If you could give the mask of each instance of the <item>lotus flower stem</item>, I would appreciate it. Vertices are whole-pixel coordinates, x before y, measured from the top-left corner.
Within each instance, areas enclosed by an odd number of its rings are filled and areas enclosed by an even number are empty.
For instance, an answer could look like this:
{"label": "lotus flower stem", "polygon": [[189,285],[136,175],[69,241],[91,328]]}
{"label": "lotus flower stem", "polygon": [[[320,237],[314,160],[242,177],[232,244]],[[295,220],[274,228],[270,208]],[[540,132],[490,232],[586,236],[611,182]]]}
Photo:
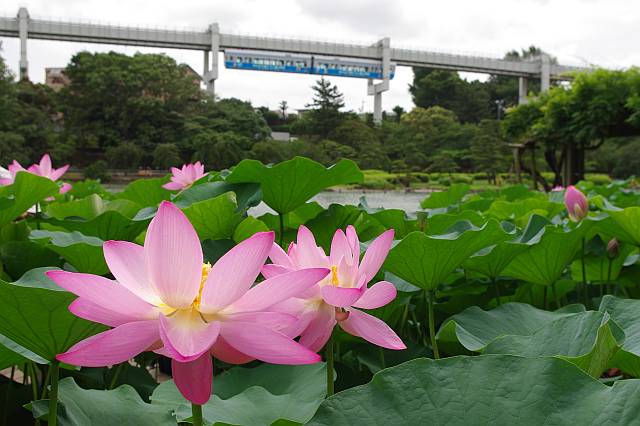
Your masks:
{"label": "lotus flower stem", "polygon": [[51,386],[49,398],[49,411],[48,426],[56,426],[57,422],[57,410],[58,390],[59,368],[59,361],[55,360],[51,362],[50,371],[50,378]]}
{"label": "lotus flower stem", "polygon": [[325,349],[326,353],[327,373],[327,397],[334,395],[334,354],[333,333],[328,341]]}
{"label": "lotus flower stem", "polygon": [[500,306],[501,303],[500,298],[500,293],[499,286],[495,277],[492,277],[492,282],[495,292],[496,296],[497,306]]}
{"label": "lotus flower stem", "polygon": [[552,288],[554,299],[556,306],[557,310],[561,308],[561,305],[560,300],[558,296],[556,283],[555,282],[552,286]]}
{"label": "lotus flower stem", "polygon": [[382,347],[378,347],[379,351],[379,353],[381,369],[385,369],[386,367],[385,357],[383,348]]}
{"label": "lotus flower stem", "polygon": [[111,380],[108,388],[109,390],[114,389],[120,374],[124,366],[124,363],[120,363],[115,367],[113,376]]}
{"label": "lotus flower stem", "polygon": [[202,405],[192,403],[192,422],[193,426],[202,426],[203,424]]}
{"label": "lotus flower stem", "polygon": [[610,257],[608,260],[607,285],[607,289],[606,287],[607,294],[611,294],[611,284],[612,264],[612,260]]}
{"label": "lotus flower stem", "polygon": [[51,368],[47,366],[47,370],[42,387],[41,399],[45,399],[47,395],[48,390],[47,386],[48,386],[50,380]]}
{"label": "lotus flower stem", "polygon": [[434,305],[435,291],[427,291],[426,295],[427,297],[428,312],[429,330],[430,337],[431,343],[432,348],[435,359],[439,359],[440,357],[438,348],[435,336],[435,330],[434,309]]}
{"label": "lotus flower stem", "polygon": [[582,287],[585,307],[588,303],[588,294],[586,274],[585,257],[585,246],[586,244],[584,236],[582,239],[582,254],[581,258],[582,278]]}
{"label": "lotus flower stem", "polygon": [[[28,373],[30,377],[30,379],[33,395],[34,401],[37,400],[38,396],[38,384],[36,371],[35,366],[33,363],[31,363],[27,365],[28,369]],[[36,419],[35,424],[38,425],[40,424],[40,421]]]}
{"label": "lotus flower stem", "polygon": [[35,205],[35,215],[36,227],[39,231],[40,229],[40,205],[41,204],[37,203]]}
{"label": "lotus flower stem", "polygon": [[284,233],[284,218],[282,213],[278,213],[279,221],[279,236],[278,234],[279,240],[279,244],[282,248]]}
{"label": "lotus flower stem", "polygon": [[543,305],[545,310],[547,310],[549,309],[548,296],[548,286],[545,286],[543,292]]}

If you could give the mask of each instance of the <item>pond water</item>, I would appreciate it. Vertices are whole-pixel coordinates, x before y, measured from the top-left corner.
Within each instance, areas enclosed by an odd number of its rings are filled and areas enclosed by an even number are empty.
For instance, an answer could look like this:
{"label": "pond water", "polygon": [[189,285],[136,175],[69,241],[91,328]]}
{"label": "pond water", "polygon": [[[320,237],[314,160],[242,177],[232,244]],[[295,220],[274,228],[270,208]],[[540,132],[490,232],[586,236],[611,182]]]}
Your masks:
{"label": "pond water", "polygon": [[[420,203],[431,191],[423,190],[416,192],[406,192],[403,190],[388,190],[384,191],[366,190],[345,190],[323,191],[311,199],[317,202],[325,208],[331,204],[358,205],[362,196],[365,198],[370,208],[400,209],[409,212],[414,212],[420,209]],[[252,216],[257,217],[265,213],[275,213],[264,203],[260,203],[259,205],[250,209],[249,212]],[[123,190],[126,185],[117,183],[104,184],[105,189],[116,192]]]}
{"label": "pond water", "polygon": [[[352,190],[340,190],[338,191],[324,191],[312,198],[312,201],[318,202],[321,206],[326,208],[331,204],[341,204],[358,205],[362,196],[365,198],[370,208],[400,209],[409,212],[414,212],[420,209],[420,202],[429,194],[425,191],[417,192],[407,192],[400,190],[378,191]],[[249,214],[257,217],[267,212],[274,213],[266,204],[262,203],[261,204],[249,210]]]}

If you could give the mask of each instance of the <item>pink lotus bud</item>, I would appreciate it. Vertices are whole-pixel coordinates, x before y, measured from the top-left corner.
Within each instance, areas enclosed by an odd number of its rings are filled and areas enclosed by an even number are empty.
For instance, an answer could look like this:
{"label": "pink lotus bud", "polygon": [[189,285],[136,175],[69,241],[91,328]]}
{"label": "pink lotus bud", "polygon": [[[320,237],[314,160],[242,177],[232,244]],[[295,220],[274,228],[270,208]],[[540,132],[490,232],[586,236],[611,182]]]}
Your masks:
{"label": "pink lotus bud", "polygon": [[578,222],[587,216],[589,207],[588,202],[584,194],[574,186],[569,186],[566,191],[564,198],[569,217],[573,222]]}
{"label": "pink lotus bud", "polygon": [[608,242],[607,247],[607,254],[610,258],[614,258],[618,256],[619,252],[619,243],[617,239],[613,238]]}
{"label": "pink lotus bud", "polygon": [[348,319],[349,315],[349,311],[345,311],[340,308],[336,308],[335,311],[335,317],[336,321],[340,322],[345,320]]}

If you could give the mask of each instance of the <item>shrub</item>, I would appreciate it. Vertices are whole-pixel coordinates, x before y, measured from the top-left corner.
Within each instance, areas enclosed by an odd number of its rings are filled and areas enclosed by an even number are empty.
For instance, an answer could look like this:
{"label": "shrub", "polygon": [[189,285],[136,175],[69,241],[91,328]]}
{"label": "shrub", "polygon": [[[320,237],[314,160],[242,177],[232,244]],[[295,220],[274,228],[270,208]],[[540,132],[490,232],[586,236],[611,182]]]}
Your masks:
{"label": "shrub", "polygon": [[402,159],[392,160],[390,167],[390,171],[397,173],[405,172],[408,170],[408,166],[406,162]]}
{"label": "shrub", "polygon": [[439,178],[438,182],[440,185],[447,186],[447,187],[451,185],[451,178],[447,177],[442,177],[440,178]]}
{"label": "shrub", "polygon": [[110,180],[110,175],[108,171],[108,167],[107,163],[103,160],[99,160],[84,168],[84,175],[85,179],[92,179],[99,180],[105,182]]}
{"label": "shrub", "polygon": [[596,185],[606,185],[612,182],[612,181],[611,177],[605,174],[586,174],[585,179],[586,180],[595,184]]}
{"label": "shrub", "polygon": [[136,169],[140,164],[144,153],[142,149],[133,143],[129,142],[125,142],[117,146],[108,148],[106,151],[106,156],[110,166],[116,169]]}
{"label": "shrub", "polygon": [[475,179],[471,176],[462,174],[454,174],[451,178],[451,182],[454,183],[459,183],[472,184],[474,180]]}
{"label": "shrub", "polygon": [[153,167],[160,169],[168,169],[173,166],[180,166],[183,162],[177,145],[170,143],[160,144],[154,149],[153,156]]}

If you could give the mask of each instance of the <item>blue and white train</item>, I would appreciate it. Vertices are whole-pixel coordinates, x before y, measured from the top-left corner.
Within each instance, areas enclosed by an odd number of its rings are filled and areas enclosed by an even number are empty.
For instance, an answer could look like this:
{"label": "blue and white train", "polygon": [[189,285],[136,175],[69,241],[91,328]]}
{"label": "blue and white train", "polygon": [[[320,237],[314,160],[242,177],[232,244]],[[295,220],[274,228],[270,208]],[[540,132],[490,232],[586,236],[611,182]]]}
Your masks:
{"label": "blue and white train", "polygon": [[[351,59],[314,55],[296,54],[273,52],[267,52],[243,50],[225,50],[225,67],[233,69],[311,74],[333,76],[362,78],[383,79],[381,62],[361,59]],[[390,80],[395,76],[395,66],[393,62],[390,66]]]}

